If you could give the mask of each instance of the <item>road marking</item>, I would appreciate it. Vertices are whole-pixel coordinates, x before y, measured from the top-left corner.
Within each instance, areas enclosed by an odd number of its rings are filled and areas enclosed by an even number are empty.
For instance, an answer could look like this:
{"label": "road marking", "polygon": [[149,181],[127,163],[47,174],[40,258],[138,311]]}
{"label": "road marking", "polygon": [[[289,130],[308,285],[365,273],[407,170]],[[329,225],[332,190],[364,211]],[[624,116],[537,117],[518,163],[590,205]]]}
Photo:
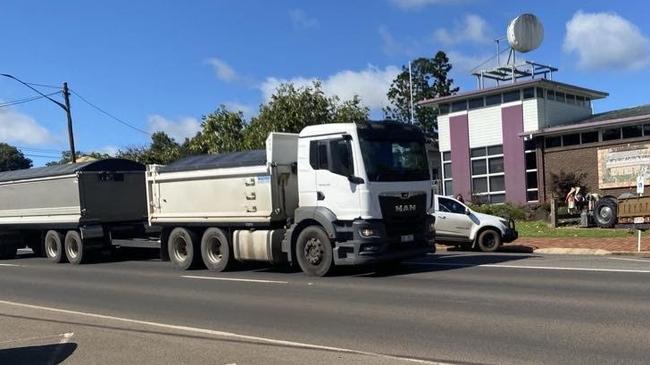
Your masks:
{"label": "road marking", "polygon": [[23,265],[14,264],[0,263],[0,266],[5,267],[22,267]]}
{"label": "road marking", "polygon": [[18,339],[3,341],[0,342],[0,346],[1,345],[18,342],[27,342],[40,340],[41,341],[46,340],[51,338],[53,339],[62,337],[67,335],[69,333],[62,333],[64,334],[48,335],[50,336],[31,337]]}
{"label": "road marking", "polygon": [[637,262],[641,262],[650,263],[650,260],[639,259],[627,258],[621,258],[609,257],[605,257],[605,258],[613,260],[631,261]]}
{"label": "road marking", "polygon": [[261,283],[284,284],[288,284],[288,281],[261,280],[263,279],[246,279],[236,278],[214,277],[199,276],[187,275],[183,275],[180,277],[187,278],[195,279],[212,280],[225,281],[246,282]]}
{"label": "road marking", "polygon": [[119,317],[79,311],[50,307],[34,305],[10,301],[0,300],[0,304],[31,309],[74,315],[90,318],[100,319],[167,329],[221,337],[252,341],[269,344],[280,345],[293,348],[328,351],[388,359],[422,364],[435,365],[452,365],[451,363],[447,363],[407,357],[397,355],[393,355],[343,348],[283,340],[264,337],[245,335],[228,332],[186,326],[176,325]]}
{"label": "road marking", "polygon": [[594,272],[609,272],[632,273],[650,273],[650,270],[617,269],[591,268],[563,267],[536,266],[518,265],[488,264],[466,264],[444,263],[435,263],[413,262],[403,262],[406,264],[430,266],[462,267],[478,267],[501,268],[526,269],[547,270],[581,271]]}

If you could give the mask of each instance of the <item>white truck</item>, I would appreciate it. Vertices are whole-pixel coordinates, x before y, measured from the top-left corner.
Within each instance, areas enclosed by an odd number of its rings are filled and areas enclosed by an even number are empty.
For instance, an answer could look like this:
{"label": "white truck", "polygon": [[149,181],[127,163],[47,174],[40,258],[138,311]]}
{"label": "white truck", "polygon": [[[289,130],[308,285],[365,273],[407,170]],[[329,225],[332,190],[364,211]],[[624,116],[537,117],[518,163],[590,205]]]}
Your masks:
{"label": "white truck", "polygon": [[146,178],[149,224],[162,226],[161,251],[178,269],[188,269],[203,263],[209,270],[220,271],[227,269],[234,261],[261,261],[275,263],[297,263],[307,275],[324,276],[335,266],[390,262],[435,251],[434,238],[433,196],[424,136],[416,127],[399,123],[382,122],[355,124],[326,124],[306,127],[299,134],[271,133],[266,141],[266,150],[238,152],[218,155],[193,156],[165,166],[153,165],[148,167]]}
{"label": "white truck", "polygon": [[519,237],[513,220],[476,212],[457,200],[450,197],[435,195],[435,221],[436,243],[466,247],[477,248],[484,252],[494,252],[504,243],[512,242]]}

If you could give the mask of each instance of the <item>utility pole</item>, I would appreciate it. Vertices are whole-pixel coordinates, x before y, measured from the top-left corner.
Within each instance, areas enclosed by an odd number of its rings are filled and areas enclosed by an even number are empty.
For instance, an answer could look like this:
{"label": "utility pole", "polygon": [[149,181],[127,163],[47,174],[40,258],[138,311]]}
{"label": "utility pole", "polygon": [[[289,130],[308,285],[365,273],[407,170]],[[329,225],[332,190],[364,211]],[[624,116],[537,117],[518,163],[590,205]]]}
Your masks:
{"label": "utility pole", "polygon": [[67,82],[63,82],[63,92],[65,105],[65,109],[67,117],[67,122],[69,142],[71,155],[71,162],[76,164],[76,152],[74,144],[74,139],[72,121],[70,105],[69,96],[69,91]]}
{"label": "utility pole", "polygon": [[410,98],[410,124],[414,124],[414,115],[413,96],[412,73],[411,62],[412,61],[409,61],[409,78]]}

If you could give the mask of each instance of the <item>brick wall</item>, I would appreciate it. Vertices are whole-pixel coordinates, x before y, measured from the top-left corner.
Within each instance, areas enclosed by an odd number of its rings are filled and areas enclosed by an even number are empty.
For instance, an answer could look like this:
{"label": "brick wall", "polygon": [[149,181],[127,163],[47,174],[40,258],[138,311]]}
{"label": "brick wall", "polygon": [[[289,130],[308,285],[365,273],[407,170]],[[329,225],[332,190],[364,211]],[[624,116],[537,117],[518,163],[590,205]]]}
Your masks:
{"label": "brick wall", "polygon": [[[636,142],[648,142],[650,139],[646,138],[639,138],[632,140],[626,140],[624,144],[619,142],[611,143],[602,143],[585,146],[574,146],[570,147],[549,149],[544,152],[544,176],[545,200],[550,199],[553,188],[552,183],[551,174],[558,174],[562,171],[566,173],[572,172],[579,173],[585,173],[584,185],[588,192],[597,192],[604,195],[610,195],[617,196],[626,192],[637,193],[634,184],[628,188],[602,189],[598,189],[598,159],[597,152],[599,148],[621,146]],[[645,195],[650,194],[650,187],[646,186]]]}

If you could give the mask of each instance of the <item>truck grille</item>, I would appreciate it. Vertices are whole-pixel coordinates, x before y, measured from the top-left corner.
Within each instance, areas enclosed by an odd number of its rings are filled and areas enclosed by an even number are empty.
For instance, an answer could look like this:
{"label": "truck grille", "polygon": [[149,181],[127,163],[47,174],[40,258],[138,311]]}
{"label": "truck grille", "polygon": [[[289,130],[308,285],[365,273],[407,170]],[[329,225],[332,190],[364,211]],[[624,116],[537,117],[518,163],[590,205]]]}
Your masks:
{"label": "truck grille", "polygon": [[426,193],[403,193],[380,195],[379,202],[383,217],[385,222],[386,232],[389,236],[395,236],[405,234],[411,234],[423,229],[424,223],[426,219]]}

